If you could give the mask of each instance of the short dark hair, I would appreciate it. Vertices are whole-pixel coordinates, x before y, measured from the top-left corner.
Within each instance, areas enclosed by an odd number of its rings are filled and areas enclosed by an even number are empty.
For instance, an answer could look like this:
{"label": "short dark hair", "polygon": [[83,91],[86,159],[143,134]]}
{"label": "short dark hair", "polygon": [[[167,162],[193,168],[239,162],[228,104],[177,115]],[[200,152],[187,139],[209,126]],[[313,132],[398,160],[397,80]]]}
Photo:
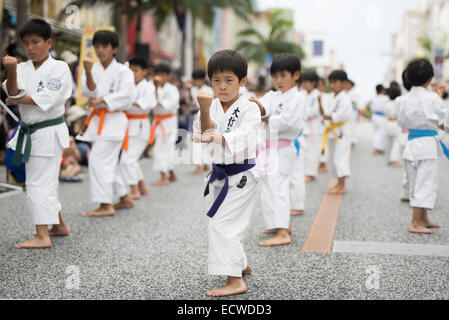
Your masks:
{"label": "short dark hair", "polygon": [[276,57],[273,62],[271,66],[271,75],[274,75],[279,72],[286,71],[290,72],[293,76],[295,72],[301,72],[301,64],[300,60],[296,55],[287,53],[288,54],[282,54]]}
{"label": "short dark hair", "polygon": [[307,71],[302,74],[302,78],[303,82],[307,81],[318,84],[319,78],[318,74],[314,71]]}
{"label": "short dark hair", "polygon": [[21,40],[27,35],[36,35],[42,38],[46,41],[52,37],[52,30],[50,24],[45,21],[46,20],[34,18],[25,23],[25,24],[21,29],[19,35]]}
{"label": "short dark hair", "polygon": [[201,69],[197,69],[192,72],[192,79],[200,79],[202,80],[206,78],[206,74],[205,70]]}
{"label": "short dark hair", "polygon": [[412,87],[411,83],[408,81],[407,76],[407,69],[405,69],[402,74],[402,80],[404,88],[408,91],[410,91]]}
{"label": "short dark hair", "polygon": [[234,50],[223,50],[215,53],[210,59],[208,63],[207,69],[208,77],[211,79],[214,74],[218,72],[228,71],[232,72],[237,76],[240,81],[247,76],[248,66],[246,59],[242,54]]}
{"label": "short dark hair", "polygon": [[398,97],[401,96],[401,91],[399,87],[393,86],[387,90],[388,97],[389,95],[390,100],[394,100]]}
{"label": "short dark hair", "polygon": [[428,60],[423,58],[418,58],[420,59],[415,59],[410,62],[406,69],[406,76],[408,80],[412,86],[422,86],[434,77],[435,73],[434,74],[434,69],[432,65]]}
{"label": "short dark hair", "polygon": [[376,84],[376,90],[377,94],[383,93],[381,92],[385,89],[384,88],[382,84],[378,84],[377,86]]}
{"label": "short dark hair", "polygon": [[146,59],[141,57],[133,57],[133,58],[128,61],[130,62],[128,62],[130,66],[133,65],[139,67],[144,70],[147,69],[148,69],[148,63]]}
{"label": "short dark hair", "polygon": [[333,71],[332,71],[328,78],[330,82],[331,81],[341,81],[343,82],[347,80],[348,78],[347,73],[343,70],[335,70]]}
{"label": "short dark hair", "polygon": [[171,74],[172,72],[172,70],[170,66],[166,63],[160,62],[162,63],[159,63],[155,66],[154,71],[155,74],[160,73]]}
{"label": "short dark hair", "polygon": [[92,40],[92,44],[95,46],[97,44],[101,44],[105,46],[109,44],[114,48],[118,48],[119,46],[119,39],[117,33],[113,31],[107,30],[100,30],[95,32]]}

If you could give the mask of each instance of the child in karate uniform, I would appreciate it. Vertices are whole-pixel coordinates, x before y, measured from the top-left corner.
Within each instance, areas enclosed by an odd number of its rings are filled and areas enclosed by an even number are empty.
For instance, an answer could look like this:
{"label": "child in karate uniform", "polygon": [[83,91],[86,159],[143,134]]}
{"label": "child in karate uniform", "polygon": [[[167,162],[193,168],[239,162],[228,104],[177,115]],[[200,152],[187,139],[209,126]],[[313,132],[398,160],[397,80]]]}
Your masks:
{"label": "child in karate uniform", "polygon": [[374,129],[374,146],[373,155],[381,155],[385,153],[386,141],[385,126],[387,120],[385,116],[385,107],[388,101],[388,97],[384,94],[385,90],[381,84],[376,86],[376,91],[377,95],[373,99],[370,105],[370,108],[372,112],[372,118]]}
{"label": "child in karate uniform", "polygon": [[[16,248],[50,248],[52,244],[49,236],[65,236],[69,234],[69,229],[62,219],[60,202],[58,192],[59,183],[58,179],[61,165],[63,149],[69,148],[69,135],[67,126],[64,120],[65,106],[66,101],[70,98],[72,90],[72,80],[70,71],[66,62],[54,60],[48,53],[52,46],[52,33],[51,26],[42,19],[30,19],[20,31],[20,36],[24,49],[30,60],[17,64],[17,58],[6,56],[1,60],[7,73],[7,78],[2,87],[8,95],[6,105],[19,105],[21,119],[20,128],[7,146],[15,150],[15,164],[19,163],[23,152],[23,160],[26,164],[26,185],[27,203],[33,222],[36,227],[36,233],[33,239],[15,245]],[[53,225],[52,229],[48,231],[48,225]]]}
{"label": "child in karate uniform", "polygon": [[[199,92],[205,92],[213,97],[214,94],[212,88],[206,84],[206,73],[203,69],[199,69],[192,72],[192,86],[189,91],[191,99],[198,110],[199,110],[199,106],[197,98]],[[195,163],[199,163],[196,169],[191,174],[201,174],[210,170],[209,165],[205,163],[202,159]],[[196,155],[201,155],[201,151],[195,150],[194,149],[193,154]],[[201,144],[193,144],[193,148],[201,147]]]}
{"label": "child in karate uniform", "polygon": [[[433,210],[437,194],[438,168],[438,158],[442,150],[442,146],[438,138],[438,129],[449,129],[446,120],[448,109],[443,100],[436,93],[426,90],[435,74],[432,64],[427,59],[415,59],[407,66],[406,77],[412,86],[408,95],[399,103],[399,124],[409,129],[409,134],[403,155],[405,161],[409,184],[410,204],[413,210],[412,221],[408,232],[415,233],[433,234],[435,232],[429,228],[438,228],[438,225],[430,221],[427,214],[427,210]],[[449,157],[449,150],[444,146],[445,155]]]}
{"label": "child in karate uniform", "polygon": [[[328,113],[329,108],[330,109],[333,97],[332,93],[327,92],[326,79],[320,77],[318,83],[318,87],[316,88],[320,91],[321,95],[321,103],[325,113]],[[320,163],[319,167],[318,172],[323,173],[329,172],[328,171],[327,163],[328,157],[328,150],[326,149],[324,153],[320,153]],[[324,120],[323,118],[322,126],[322,130],[320,133],[321,137],[324,133],[325,126],[324,124]]]}
{"label": "child in karate uniform", "polygon": [[325,114],[321,100],[321,96],[319,96],[320,107],[320,111],[324,119],[329,121],[324,133],[322,147],[322,153],[324,153],[327,143],[329,146],[329,155],[331,166],[333,176],[339,178],[336,186],[329,188],[328,193],[334,195],[341,195],[346,193],[345,185],[345,181],[350,175],[351,132],[351,128],[347,125],[351,119],[353,111],[352,107],[352,103],[344,88],[347,75],[345,71],[341,70],[335,70],[329,76],[330,88],[334,95],[331,110],[329,114]]}
{"label": "child in karate uniform", "polygon": [[[270,100],[269,104],[258,104],[261,111],[263,123],[267,133],[266,139],[258,155],[258,163],[261,167],[262,179],[261,197],[262,213],[267,234],[276,234],[273,238],[263,241],[258,245],[265,246],[287,245],[291,243],[290,214],[295,213],[290,210],[299,211],[304,208],[291,208],[291,180],[294,173],[296,159],[299,155],[294,143],[304,126],[305,110],[305,96],[299,93],[296,84],[301,74],[301,61],[293,54],[284,54],[275,58],[271,68],[271,72],[274,83],[278,90]],[[303,170],[300,182],[304,183],[304,174]]]}
{"label": "child in karate uniform", "polygon": [[247,63],[245,58],[237,52],[232,50],[224,50],[214,54],[208,63],[208,75],[211,80],[216,99],[212,101],[212,95],[201,92],[197,96],[200,107],[199,119],[194,122],[194,142],[203,143],[206,147],[202,148],[207,154],[212,155],[213,171],[208,182],[205,195],[209,194],[209,185],[212,189],[215,201],[208,213],[210,218],[209,227],[209,239],[208,272],[213,275],[223,275],[228,277],[227,285],[207,292],[207,296],[226,296],[244,293],[247,288],[241,276],[251,274],[252,270],[248,263],[242,243],[243,234],[249,222],[254,207],[257,194],[257,174],[254,169],[257,146],[257,132],[261,119],[259,108],[245,96],[239,94],[239,88],[243,87],[247,79]]}
{"label": "child in karate uniform", "polygon": [[155,118],[150,135],[150,144],[154,144],[153,151],[154,159],[153,170],[161,173],[161,179],[152,183],[153,186],[162,186],[167,185],[178,180],[174,171],[174,166],[173,159],[178,129],[178,110],[180,107],[180,96],[179,91],[176,86],[172,85],[169,81],[171,74],[171,67],[163,63],[159,63],[154,70],[155,75],[154,79],[154,83],[156,87],[156,94],[157,104],[153,111]]}
{"label": "child in karate uniform", "polygon": [[122,152],[120,160],[120,168],[122,176],[126,184],[131,186],[131,198],[138,199],[143,195],[148,195],[149,191],[144,182],[143,174],[138,162],[148,144],[150,135],[150,122],[148,114],[150,110],[156,106],[155,88],[153,84],[144,79],[148,71],[148,64],[146,60],[139,57],[135,57],[129,61],[129,68],[133,71],[136,88],[136,95],[132,104],[131,108],[126,111],[126,115],[129,121],[128,139],[128,150]]}
{"label": "child in karate uniform", "polygon": [[401,133],[402,129],[397,122],[397,105],[396,100],[400,97],[401,93],[400,88],[393,86],[388,89],[387,93],[389,97],[390,101],[386,104],[385,109],[385,115],[387,119],[387,122],[385,126],[385,133],[387,138],[387,142],[386,146],[388,161],[389,166],[400,168],[402,167],[400,163],[400,148],[399,137]]}
{"label": "child in karate uniform", "polygon": [[324,131],[323,123],[323,119],[320,113],[318,98],[320,91],[317,89],[319,78],[315,71],[308,71],[303,74],[303,86],[306,91],[307,96],[306,101],[306,121],[304,131],[304,135],[307,143],[307,147],[305,150],[305,177],[307,183],[315,180],[318,174],[318,170],[320,162],[321,148],[322,135]]}
{"label": "child in karate uniform", "polygon": [[[122,148],[127,149],[128,120],[124,112],[130,107],[136,94],[133,71],[115,60],[114,56],[118,49],[118,35],[113,31],[101,30],[94,33],[93,42],[99,61],[94,64],[92,59],[87,58],[83,61],[85,70],[82,80],[83,86],[83,94],[89,98],[88,103],[93,109],[86,122],[87,128],[83,134],[78,136],[78,139],[92,142],[92,148],[89,160],[89,171],[91,191],[91,201],[100,203],[100,208],[81,214],[86,217],[97,216],[110,216],[115,214],[115,209],[134,207],[134,203],[123,180],[119,168],[119,156]],[[114,198],[120,198],[120,202],[113,205]]]}

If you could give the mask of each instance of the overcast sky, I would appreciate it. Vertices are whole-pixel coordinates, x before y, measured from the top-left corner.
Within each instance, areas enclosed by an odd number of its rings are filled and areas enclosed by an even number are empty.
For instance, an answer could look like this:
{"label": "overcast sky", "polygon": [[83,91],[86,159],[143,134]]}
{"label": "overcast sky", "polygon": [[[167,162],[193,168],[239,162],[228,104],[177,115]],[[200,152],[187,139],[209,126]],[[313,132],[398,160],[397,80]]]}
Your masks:
{"label": "overcast sky", "polygon": [[357,83],[358,90],[364,103],[374,95],[374,88],[377,83],[382,83],[385,79],[385,75],[388,69],[389,58],[386,54],[390,51],[391,35],[399,30],[404,13],[408,10],[417,8],[419,0],[289,0],[256,0],[259,9],[278,8],[290,8],[295,10],[295,28],[301,32],[314,31],[323,31],[328,32],[331,47],[333,48],[344,65],[349,77]]}

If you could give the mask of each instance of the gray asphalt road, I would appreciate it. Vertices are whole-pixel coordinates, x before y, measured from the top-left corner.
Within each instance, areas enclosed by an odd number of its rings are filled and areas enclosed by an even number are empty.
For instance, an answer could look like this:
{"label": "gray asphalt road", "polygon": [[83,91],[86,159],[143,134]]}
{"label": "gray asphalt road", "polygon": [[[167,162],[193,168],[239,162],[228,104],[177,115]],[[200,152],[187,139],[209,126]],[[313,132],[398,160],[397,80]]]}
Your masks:
{"label": "gray asphalt road", "polygon": [[[34,230],[26,209],[24,193],[17,193],[0,199],[0,213],[2,220],[0,231],[0,299],[209,299],[204,294],[207,290],[223,284],[224,278],[207,275],[207,211],[210,201],[203,199],[203,177],[189,175],[194,166],[180,166],[176,169],[180,182],[161,188],[151,188],[151,194],[138,202],[135,209],[118,212],[114,217],[86,219],[80,216],[83,211],[96,208],[89,200],[89,184],[87,179],[81,184],[61,184],[61,193],[65,218],[71,229],[70,237],[53,239],[53,248],[44,250],[15,250],[12,243],[28,239]],[[245,241],[247,256],[254,269],[253,275],[245,278],[248,288],[248,293],[231,299],[449,299],[449,258],[432,256],[394,255],[359,253],[301,253],[330,178],[328,174],[322,174],[318,181],[307,186],[307,207],[304,216],[293,218],[293,243],[288,247],[262,248],[256,244],[266,238],[261,233],[263,227],[259,203],[252,217]],[[449,161],[441,159],[439,196],[436,209],[430,216],[443,226],[434,236],[412,235],[406,231],[412,214],[407,205],[399,202],[399,192],[402,170],[386,167],[386,158],[371,156],[371,127],[369,123],[361,123],[358,129],[359,141],[352,158],[353,175],[348,184],[348,193],[343,200],[333,240],[449,245]],[[142,164],[147,183],[159,178],[151,169],[151,163],[147,161]]]}

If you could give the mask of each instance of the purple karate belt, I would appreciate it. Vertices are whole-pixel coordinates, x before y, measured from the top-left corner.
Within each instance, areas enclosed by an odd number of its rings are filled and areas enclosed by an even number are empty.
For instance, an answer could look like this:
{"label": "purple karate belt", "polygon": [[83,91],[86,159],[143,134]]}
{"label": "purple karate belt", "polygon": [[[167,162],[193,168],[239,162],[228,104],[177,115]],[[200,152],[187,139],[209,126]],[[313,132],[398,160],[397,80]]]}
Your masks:
{"label": "purple karate belt", "polygon": [[217,179],[220,181],[225,179],[224,185],[218,196],[215,200],[207,215],[211,218],[214,216],[225,199],[227,195],[229,186],[228,176],[233,176],[251,169],[251,168],[255,167],[255,159],[247,159],[242,163],[226,165],[217,165],[213,164],[212,172],[206,187],[204,194],[206,197],[209,193],[209,185]]}

